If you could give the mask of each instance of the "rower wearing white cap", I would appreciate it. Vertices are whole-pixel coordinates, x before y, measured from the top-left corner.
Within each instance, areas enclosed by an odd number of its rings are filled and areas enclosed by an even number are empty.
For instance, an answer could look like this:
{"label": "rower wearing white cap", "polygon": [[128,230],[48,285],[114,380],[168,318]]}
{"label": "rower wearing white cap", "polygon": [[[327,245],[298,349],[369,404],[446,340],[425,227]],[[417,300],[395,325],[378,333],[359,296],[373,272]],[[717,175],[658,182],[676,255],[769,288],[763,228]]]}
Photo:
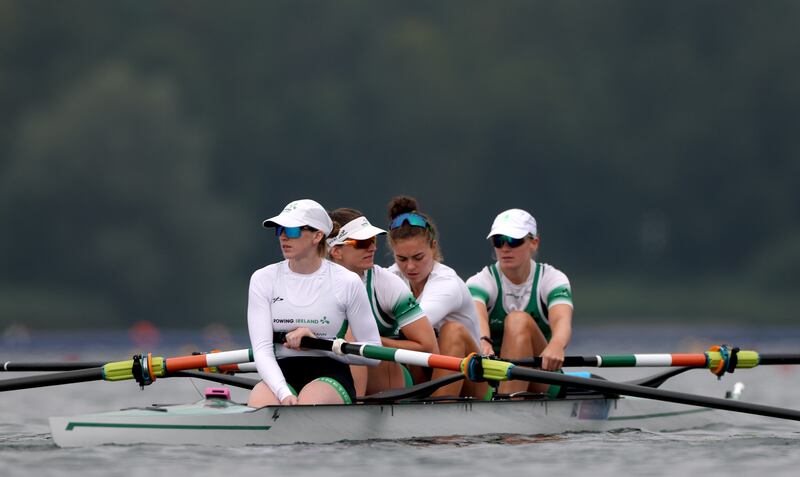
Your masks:
{"label": "rower wearing white cap", "polygon": [[[280,404],[337,404],[354,402],[356,395],[354,385],[348,364],[378,365],[377,361],[352,355],[338,355],[328,351],[306,350],[300,347],[301,337],[308,336],[327,339],[342,338],[349,325],[357,342],[381,345],[376,324],[370,312],[370,304],[363,285],[357,276],[344,268],[325,259],[327,248],[325,239],[332,229],[332,223],[325,209],[313,200],[303,199],[289,203],[280,214],[264,221],[264,227],[275,228],[285,260],[257,270],[251,277],[248,304],[248,326],[255,362],[262,381],[251,392],[248,405],[255,407]],[[273,343],[274,332],[285,332],[285,344]]]}
{"label": "rower wearing white cap", "polygon": [[[377,248],[377,236],[386,234],[385,230],[374,226],[357,210],[349,208],[339,208],[329,213],[334,225],[328,244],[330,248],[329,258],[360,276],[366,288],[370,301],[372,314],[378,327],[384,346],[422,352],[439,353],[434,331],[406,283],[401,278],[373,262]],[[375,367],[351,366],[357,394],[373,394],[387,389],[407,387],[413,384],[411,376],[406,368],[401,364],[385,361]]]}
{"label": "rower wearing white cap", "polygon": [[[478,318],[468,289],[464,282],[453,269],[443,264],[436,230],[431,218],[420,212],[415,199],[401,196],[393,199],[389,205],[390,228],[389,241],[394,253],[395,263],[389,269],[407,282],[438,335],[438,345],[441,354],[458,357],[465,357],[471,353],[479,353],[479,329]],[[482,399],[487,396],[488,386],[485,382],[481,383],[466,380],[453,383],[440,388],[432,395],[436,397],[457,395]],[[453,372],[437,369],[432,372],[431,379],[436,379]]]}
{"label": "rower wearing white cap", "polygon": [[[480,319],[481,331],[481,347],[484,354],[497,354],[506,359],[515,359],[542,356],[542,369],[553,371],[560,369],[564,359],[564,351],[570,340],[573,305],[571,287],[566,275],[552,266],[535,261],[540,242],[536,220],[526,211],[519,209],[510,209],[501,213],[495,218],[488,236],[494,248],[497,260],[467,280]],[[522,381],[507,381],[500,384],[500,393],[511,393],[528,390],[534,392],[547,391],[547,385],[529,383]]]}

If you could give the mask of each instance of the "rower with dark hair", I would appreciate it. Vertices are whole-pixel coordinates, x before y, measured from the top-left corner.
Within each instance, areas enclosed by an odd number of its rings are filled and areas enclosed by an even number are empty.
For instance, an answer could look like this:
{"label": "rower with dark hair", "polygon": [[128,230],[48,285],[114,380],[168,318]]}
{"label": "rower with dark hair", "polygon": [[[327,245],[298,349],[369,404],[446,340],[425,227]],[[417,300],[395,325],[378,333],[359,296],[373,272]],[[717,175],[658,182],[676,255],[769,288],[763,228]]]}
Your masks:
{"label": "rower with dark hair", "polygon": [[[436,229],[430,217],[420,212],[416,200],[409,197],[402,196],[392,199],[389,205],[389,215],[390,221],[389,242],[394,254],[395,263],[389,270],[406,280],[437,334],[440,353],[449,356],[462,357],[479,352],[479,327],[477,315],[468,288],[454,270],[441,262],[442,258]],[[488,387],[485,382],[459,381],[438,389],[432,396],[470,396],[481,400],[487,396]],[[437,369],[432,372],[432,380],[453,372]]]}
{"label": "rower with dark hair", "polygon": [[[393,273],[374,263],[378,235],[384,235],[386,231],[372,225],[360,211],[348,208],[339,208],[329,213],[334,225],[328,241],[330,259],[360,276],[369,296],[372,314],[378,327],[383,345],[390,347],[432,353],[439,353],[434,331],[405,282]],[[358,395],[373,394],[387,389],[407,387],[413,384],[411,376],[404,365],[385,361],[374,367],[350,366]]]}

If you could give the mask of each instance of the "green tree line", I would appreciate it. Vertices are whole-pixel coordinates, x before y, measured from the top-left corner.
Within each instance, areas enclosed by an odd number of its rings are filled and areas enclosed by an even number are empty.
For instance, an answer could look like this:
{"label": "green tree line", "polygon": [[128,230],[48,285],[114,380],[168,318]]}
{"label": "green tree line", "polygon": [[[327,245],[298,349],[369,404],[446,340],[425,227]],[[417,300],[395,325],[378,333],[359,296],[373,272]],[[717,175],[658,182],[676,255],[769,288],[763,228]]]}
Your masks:
{"label": "green tree line", "polygon": [[[253,270],[280,258],[278,247],[259,223],[294,198],[313,197],[327,207],[361,208],[375,224],[386,225],[386,205],[394,194],[413,194],[438,223],[446,262],[466,278],[492,259],[485,236],[496,213],[509,207],[527,208],[538,219],[542,236],[541,259],[565,271],[574,283],[577,321],[634,317],[790,320],[800,301],[795,291],[800,284],[800,145],[792,132],[800,113],[799,4],[789,1],[766,2],[508,1],[377,2],[363,1],[90,1],[0,0],[0,299],[0,323],[25,323],[35,326],[123,326],[142,318],[177,327],[219,322],[243,325],[248,277]],[[383,242],[379,263],[392,260]]]}

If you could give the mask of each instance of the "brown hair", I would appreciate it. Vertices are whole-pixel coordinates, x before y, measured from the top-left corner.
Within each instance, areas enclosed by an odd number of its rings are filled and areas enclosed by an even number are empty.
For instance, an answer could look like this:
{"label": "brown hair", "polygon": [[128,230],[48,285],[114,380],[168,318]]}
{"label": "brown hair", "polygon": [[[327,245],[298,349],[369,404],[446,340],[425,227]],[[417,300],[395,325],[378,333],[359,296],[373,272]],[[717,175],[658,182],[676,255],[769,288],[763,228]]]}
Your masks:
{"label": "brown hair", "polygon": [[364,214],[355,209],[349,208],[340,208],[327,212],[333,223],[332,232],[328,236],[328,238],[335,238],[343,226],[355,219],[364,215]]}
{"label": "brown hair", "polygon": [[327,257],[328,255],[329,248],[327,242],[326,237],[323,237],[321,241],[318,243],[317,248],[317,253],[319,257],[323,258],[323,259]]}
{"label": "brown hair", "polygon": [[[441,262],[443,258],[439,244],[437,239],[438,235],[435,225],[429,216],[419,211],[416,199],[408,196],[396,196],[388,203],[388,214],[390,222],[389,233],[389,245],[392,246],[399,240],[420,236],[425,237],[428,243],[434,250],[434,260]],[[405,213],[412,213],[421,216],[429,224],[425,228],[417,226],[413,226],[406,221],[398,227],[391,229],[391,222],[398,216]]]}

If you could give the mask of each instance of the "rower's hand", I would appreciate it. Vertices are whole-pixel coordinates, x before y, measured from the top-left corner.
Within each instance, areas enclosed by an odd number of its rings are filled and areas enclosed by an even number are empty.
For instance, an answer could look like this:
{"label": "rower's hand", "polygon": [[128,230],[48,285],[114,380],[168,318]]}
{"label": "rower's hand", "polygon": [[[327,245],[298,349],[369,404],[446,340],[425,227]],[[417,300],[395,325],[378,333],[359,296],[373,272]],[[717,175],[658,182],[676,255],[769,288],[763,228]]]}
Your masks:
{"label": "rower's hand", "polygon": [[484,340],[481,340],[480,343],[481,350],[481,354],[484,356],[494,356],[495,354],[493,346],[489,343]]}
{"label": "rower's hand", "polygon": [[312,333],[310,329],[306,327],[301,327],[287,333],[285,336],[285,346],[291,349],[297,350],[301,349],[300,345],[301,339],[305,336],[315,338],[316,336]]}
{"label": "rower's hand", "polygon": [[564,348],[550,342],[541,353],[542,363],[541,369],[548,371],[556,371],[562,367],[564,360]]}
{"label": "rower's hand", "polygon": [[282,405],[292,406],[293,405],[297,405],[298,403],[298,399],[295,395],[292,395],[285,397],[281,402]]}

